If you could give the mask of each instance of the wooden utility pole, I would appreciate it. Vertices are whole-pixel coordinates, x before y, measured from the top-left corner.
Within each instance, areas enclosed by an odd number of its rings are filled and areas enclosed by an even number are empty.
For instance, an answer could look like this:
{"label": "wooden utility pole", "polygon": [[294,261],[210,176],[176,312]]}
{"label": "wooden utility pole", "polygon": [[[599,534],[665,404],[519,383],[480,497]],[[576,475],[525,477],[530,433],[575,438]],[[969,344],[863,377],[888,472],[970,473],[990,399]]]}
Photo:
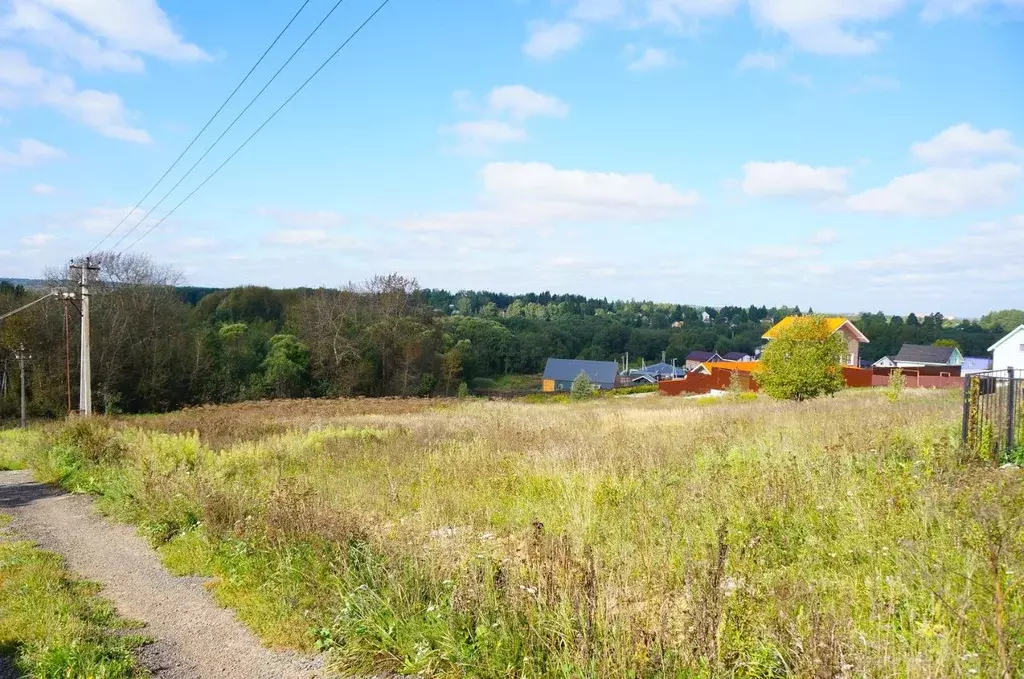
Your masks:
{"label": "wooden utility pole", "polygon": [[21,428],[27,428],[27,411],[26,388],[25,361],[31,360],[31,355],[26,353],[23,343],[15,353],[15,359],[19,362],[20,372],[20,403],[21,407],[20,414],[21,415],[20,424]]}
{"label": "wooden utility pole", "polygon": [[89,294],[88,287],[90,271],[99,271],[99,265],[87,256],[78,264],[72,263],[70,269],[81,271],[80,288],[81,311],[80,380],[79,411],[82,416],[92,416],[91,377]]}
{"label": "wooden utility pole", "polygon": [[69,320],[70,312],[69,307],[75,296],[74,293],[63,292],[62,296],[65,308],[65,327],[66,379],[67,403],[68,415],[72,414],[71,361],[70,363],[70,329]]}

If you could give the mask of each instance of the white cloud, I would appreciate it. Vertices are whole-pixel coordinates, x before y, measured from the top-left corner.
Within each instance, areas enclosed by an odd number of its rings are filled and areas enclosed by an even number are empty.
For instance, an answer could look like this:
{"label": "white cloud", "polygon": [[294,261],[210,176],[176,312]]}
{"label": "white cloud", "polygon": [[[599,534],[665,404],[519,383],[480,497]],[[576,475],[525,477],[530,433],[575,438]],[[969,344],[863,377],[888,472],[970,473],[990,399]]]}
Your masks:
{"label": "white cloud", "polygon": [[360,242],[355,238],[349,235],[332,233],[322,229],[283,229],[268,234],[266,240],[273,244],[291,246],[314,246],[322,248],[353,249],[360,246]]}
{"label": "white cloud", "polygon": [[563,118],[567,116],[569,111],[568,106],[557,97],[541,93],[523,85],[511,85],[494,88],[488,95],[488,107],[491,113],[498,114],[507,114],[512,118],[520,121],[535,116],[544,116],[558,118]]}
{"label": "white cloud", "polygon": [[616,18],[623,14],[624,10],[624,0],[578,0],[577,4],[570,14],[574,18],[583,21],[595,21],[593,22],[605,21]]}
{"label": "white cloud", "polygon": [[747,54],[742,57],[737,66],[739,70],[778,70],[785,64],[786,59],[782,54],[760,51],[755,51]]}
{"label": "white cloud", "polygon": [[524,53],[533,58],[541,60],[549,59],[559,54],[573,49],[582,41],[583,33],[579,25],[572,22],[564,21],[559,23],[533,22],[529,28],[529,36],[523,47]]}
{"label": "white cloud", "polygon": [[64,152],[47,144],[31,138],[20,139],[16,151],[8,151],[0,150],[0,166],[32,166],[44,161],[58,159],[66,157]]}
{"label": "white cloud", "polygon": [[56,239],[56,236],[46,233],[38,233],[33,235],[24,237],[19,240],[21,244],[27,247],[41,247]]}
{"label": "white cloud", "polygon": [[39,184],[35,184],[32,188],[32,192],[38,195],[52,195],[58,192],[55,186],[41,183]]}
{"label": "white cloud", "polygon": [[923,9],[921,15],[927,21],[937,21],[943,19],[962,15],[974,12],[987,6],[1002,6],[1008,9],[1024,9],[1024,1],[1020,0],[929,0]]}
{"label": "white cloud", "polygon": [[877,51],[880,42],[884,36],[874,33],[857,32],[855,27],[889,18],[904,8],[909,0],[813,0],[749,0],[751,11],[757,22],[771,29],[777,30],[787,35],[795,46],[805,51],[821,54],[842,55],[868,54]]}
{"label": "white cloud", "polygon": [[481,120],[477,121],[465,121],[440,128],[442,134],[453,136],[456,140],[455,151],[469,155],[486,155],[492,152],[495,145],[526,141],[528,137],[527,133],[521,128],[500,120]]}
{"label": "white cloud", "polygon": [[115,48],[128,52],[138,52],[171,61],[190,61],[209,60],[209,56],[200,48],[183,40],[155,0],[33,0],[33,4],[40,6],[74,21]]}
{"label": "white cloud", "polygon": [[545,163],[490,163],[481,170],[483,189],[480,209],[440,214],[407,220],[403,225],[407,229],[422,231],[484,231],[501,232],[508,228],[556,226],[566,222],[620,222],[641,223],[675,218],[701,201],[694,191],[680,191],[669,184],[657,181],[651,174],[628,174],[574,170],[561,170]]}
{"label": "white cloud", "polygon": [[973,208],[990,207],[1010,201],[1020,184],[1023,169],[1018,165],[1007,163],[995,163],[975,168],[929,168],[923,171],[896,177],[885,186],[868,190],[849,197],[846,202],[847,207],[855,211],[914,216],[943,216]]}
{"label": "white cloud", "polygon": [[929,165],[946,166],[962,165],[981,158],[1009,158],[1024,155],[1024,149],[1016,145],[1012,133],[1003,129],[998,129],[982,132],[966,122],[948,128],[927,141],[914,144],[911,148],[912,154],[919,160]]}
{"label": "white cloud", "polygon": [[843,167],[814,167],[789,161],[777,162],[750,162],[743,165],[742,169],[744,174],[742,188],[745,193],[752,196],[788,196],[834,194],[846,193],[849,170]]}
{"label": "white cloud", "polygon": [[105,69],[136,72],[144,70],[144,64],[141,58],[122,50],[109,48],[93,37],[77,31],[53,13],[29,0],[13,0],[10,14],[0,17],[0,35],[23,37],[29,41],[45,47],[58,54],[69,57],[88,69],[97,70]]}
{"label": "white cloud", "polygon": [[23,52],[12,50],[0,50],[0,83],[13,87],[19,104],[49,106],[106,136],[139,143],[147,143],[152,140],[145,130],[131,126],[128,121],[130,115],[119,95],[95,90],[79,90],[72,79],[68,76],[44,70],[31,64]]}
{"label": "white cloud", "polygon": [[937,245],[922,248],[918,242],[906,247],[893,247],[880,257],[860,260],[853,265],[858,283],[871,289],[891,289],[896,285],[903,294],[915,297],[934,296],[946,302],[957,297],[974,300],[978,309],[990,309],[1000,304],[999,299],[1011,300],[1024,293],[1024,268],[1019,265],[1019,253],[1024,251],[1024,213],[1006,217],[998,221],[968,228],[963,234],[941,240]]}
{"label": "white cloud", "polygon": [[631,71],[646,71],[670,67],[676,63],[676,59],[670,50],[648,47],[629,62],[628,69]]}

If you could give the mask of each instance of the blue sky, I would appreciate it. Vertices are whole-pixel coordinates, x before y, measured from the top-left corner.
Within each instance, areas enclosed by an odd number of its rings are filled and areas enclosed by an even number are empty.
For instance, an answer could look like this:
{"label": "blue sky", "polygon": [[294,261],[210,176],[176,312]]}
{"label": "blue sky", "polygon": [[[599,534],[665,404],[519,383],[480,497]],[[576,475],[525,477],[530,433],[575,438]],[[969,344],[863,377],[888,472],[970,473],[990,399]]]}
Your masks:
{"label": "blue sky", "polygon": [[[220,174],[133,249],[182,271],[192,285],[338,285],[395,270],[432,287],[558,292],[703,304],[795,304],[833,311],[941,312],[961,317],[1022,304],[1024,281],[1024,0],[492,0],[440,2],[394,1]],[[174,160],[301,4],[146,0],[0,0],[0,275],[31,277],[97,245]],[[121,244],[126,247],[218,165],[380,2],[347,0],[200,167]],[[144,208],[162,197],[332,6],[334,0],[312,0],[279,45]],[[110,246],[145,214],[140,210],[105,245]]]}

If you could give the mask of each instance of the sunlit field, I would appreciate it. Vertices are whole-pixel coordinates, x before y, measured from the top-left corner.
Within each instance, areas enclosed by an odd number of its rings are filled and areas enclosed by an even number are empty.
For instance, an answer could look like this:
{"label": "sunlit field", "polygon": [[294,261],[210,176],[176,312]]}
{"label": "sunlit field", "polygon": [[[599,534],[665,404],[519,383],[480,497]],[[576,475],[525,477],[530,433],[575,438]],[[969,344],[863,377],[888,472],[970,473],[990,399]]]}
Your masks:
{"label": "sunlit field", "polygon": [[798,405],[769,400],[709,402],[652,395],[574,403],[403,400],[281,401],[195,409],[165,415],[95,420],[0,437],[0,458],[25,460],[45,480],[99,495],[103,510],[139,525],[175,572],[210,575],[216,595],[272,646],[325,650],[338,670],[472,677],[1016,677],[1024,661],[1024,472],[966,456],[959,448],[959,406],[955,393],[907,391],[898,404],[866,389]]}

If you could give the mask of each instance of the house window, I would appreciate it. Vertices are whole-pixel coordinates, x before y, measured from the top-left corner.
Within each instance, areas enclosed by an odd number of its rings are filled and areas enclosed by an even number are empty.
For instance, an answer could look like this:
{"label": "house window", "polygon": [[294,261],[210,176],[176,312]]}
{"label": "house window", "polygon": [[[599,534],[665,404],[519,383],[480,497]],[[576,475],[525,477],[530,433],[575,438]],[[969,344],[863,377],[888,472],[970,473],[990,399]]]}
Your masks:
{"label": "house window", "polygon": [[1019,351],[1022,352],[1024,352],[1024,344],[1021,344],[1019,347]]}

